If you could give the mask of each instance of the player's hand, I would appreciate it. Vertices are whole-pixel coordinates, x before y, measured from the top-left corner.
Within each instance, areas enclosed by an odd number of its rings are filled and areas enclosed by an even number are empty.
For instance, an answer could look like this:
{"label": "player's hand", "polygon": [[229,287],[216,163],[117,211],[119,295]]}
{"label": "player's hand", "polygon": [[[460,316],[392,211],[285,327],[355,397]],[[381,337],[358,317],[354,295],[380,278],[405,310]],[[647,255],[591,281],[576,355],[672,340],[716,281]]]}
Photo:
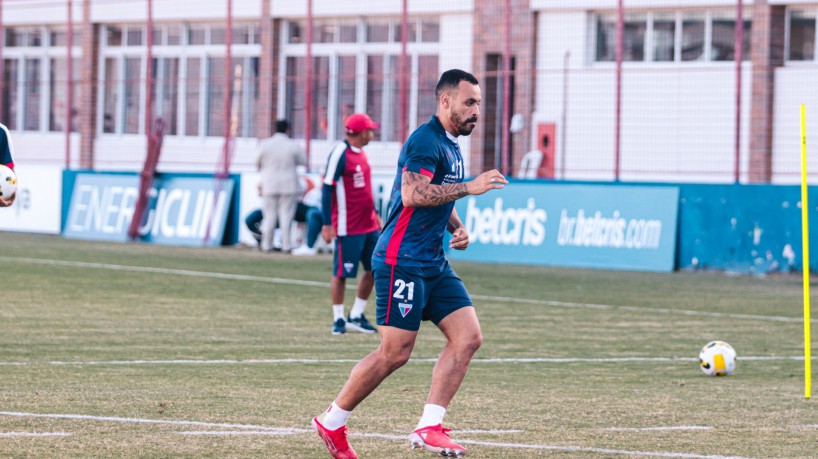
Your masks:
{"label": "player's hand", "polygon": [[10,196],[8,197],[10,198],[3,200],[5,199],[0,198],[0,207],[8,207],[12,205],[14,201],[16,196],[16,192]]}
{"label": "player's hand", "polygon": [[334,227],[331,225],[323,225],[322,228],[322,236],[323,240],[327,243],[329,243],[336,237],[336,233]]}
{"label": "player's hand", "polygon": [[481,195],[492,189],[502,189],[508,182],[502,174],[497,169],[482,173],[473,180],[467,183],[467,189],[470,195]]}
{"label": "player's hand", "polygon": [[465,227],[459,227],[452,233],[452,237],[450,241],[449,247],[453,249],[460,250],[464,250],[468,247],[469,243],[469,236],[467,231]]}

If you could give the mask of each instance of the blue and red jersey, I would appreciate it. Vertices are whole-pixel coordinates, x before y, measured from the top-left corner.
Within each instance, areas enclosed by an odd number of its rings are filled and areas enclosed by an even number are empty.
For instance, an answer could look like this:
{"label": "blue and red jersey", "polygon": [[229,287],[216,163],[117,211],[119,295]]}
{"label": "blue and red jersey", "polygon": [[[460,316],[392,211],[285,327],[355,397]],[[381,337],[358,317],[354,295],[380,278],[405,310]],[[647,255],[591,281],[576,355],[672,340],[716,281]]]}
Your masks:
{"label": "blue and red jersey", "polygon": [[322,194],[322,211],[325,224],[331,221],[338,236],[346,236],[364,234],[378,230],[377,214],[375,210],[372,189],[371,170],[367,157],[363,150],[352,146],[344,141],[336,145],[329,156],[326,172],[324,176]]}
{"label": "blue and red jersey", "polygon": [[408,171],[421,174],[431,178],[431,185],[443,185],[463,182],[464,176],[464,168],[462,155],[456,137],[447,133],[436,116],[432,116],[429,122],[417,128],[406,141],[398,159],[397,174],[390,198],[389,214],[377,246],[373,255],[373,260],[392,265],[422,267],[438,265],[444,261],[443,238],[455,204],[451,202],[440,206],[404,208],[401,195],[402,172]]}
{"label": "blue and red jersey", "polygon": [[12,153],[13,148],[10,135],[6,126],[0,123],[0,164],[8,167],[14,170],[14,165]]}

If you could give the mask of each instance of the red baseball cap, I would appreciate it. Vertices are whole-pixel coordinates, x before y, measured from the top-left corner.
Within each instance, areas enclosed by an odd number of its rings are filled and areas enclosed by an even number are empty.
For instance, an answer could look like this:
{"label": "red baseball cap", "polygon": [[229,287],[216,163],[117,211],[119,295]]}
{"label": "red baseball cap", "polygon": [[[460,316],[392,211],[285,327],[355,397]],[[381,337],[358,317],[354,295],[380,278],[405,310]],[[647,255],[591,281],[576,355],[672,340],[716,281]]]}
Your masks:
{"label": "red baseball cap", "polygon": [[364,131],[368,129],[380,129],[380,124],[375,122],[367,115],[363,113],[357,113],[351,115],[346,119],[345,126],[347,134],[356,134]]}

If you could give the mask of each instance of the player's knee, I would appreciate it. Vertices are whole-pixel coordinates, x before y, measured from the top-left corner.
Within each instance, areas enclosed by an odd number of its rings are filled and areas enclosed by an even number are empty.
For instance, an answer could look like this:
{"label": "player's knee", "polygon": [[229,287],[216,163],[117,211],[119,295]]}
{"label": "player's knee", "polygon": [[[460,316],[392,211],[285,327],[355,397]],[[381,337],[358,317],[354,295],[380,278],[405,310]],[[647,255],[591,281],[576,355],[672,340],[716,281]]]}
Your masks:
{"label": "player's knee", "polygon": [[481,347],[483,340],[482,334],[480,331],[476,331],[467,335],[461,342],[461,346],[462,351],[468,353],[473,354]]}
{"label": "player's knee", "polygon": [[391,372],[403,366],[408,362],[412,352],[412,346],[400,346],[398,347],[394,347],[387,349],[382,349],[382,358],[385,363],[389,368]]}

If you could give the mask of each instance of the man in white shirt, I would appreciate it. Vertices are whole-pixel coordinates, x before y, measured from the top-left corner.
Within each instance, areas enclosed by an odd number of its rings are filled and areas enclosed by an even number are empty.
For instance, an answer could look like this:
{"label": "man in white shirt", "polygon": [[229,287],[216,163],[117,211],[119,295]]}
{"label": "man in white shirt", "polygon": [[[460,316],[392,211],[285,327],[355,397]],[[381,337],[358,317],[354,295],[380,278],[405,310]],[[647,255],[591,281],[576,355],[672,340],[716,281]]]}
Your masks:
{"label": "man in white shirt", "polygon": [[281,232],[281,246],[282,252],[289,253],[292,247],[290,231],[296,208],[299,191],[297,167],[306,165],[306,157],[303,147],[288,136],[289,124],[288,120],[277,120],[276,125],[276,133],[261,143],[256,164],[261,174],[260,190],[263,201],[263,220],[261,226],[262,237],[260,249],[265,252],[272,251],[275,228],[277,221]]}

